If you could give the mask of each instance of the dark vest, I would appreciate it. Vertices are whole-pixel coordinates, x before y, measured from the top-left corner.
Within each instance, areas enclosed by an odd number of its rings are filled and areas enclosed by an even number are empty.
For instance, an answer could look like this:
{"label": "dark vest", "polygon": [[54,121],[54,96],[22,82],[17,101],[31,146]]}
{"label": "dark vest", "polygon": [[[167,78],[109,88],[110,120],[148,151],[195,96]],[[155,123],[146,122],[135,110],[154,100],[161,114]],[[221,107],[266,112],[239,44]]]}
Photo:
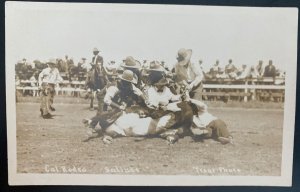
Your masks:
{"label": "dark vest", "polygon": [[136,94],[134,94],[131,84],[130,86],[125,86],[122,82],[118,82],[117,84],[118,90],[119,88],[119,93],[112,99],[115,103],[122,104],[120,103],[124,102],[128,105],[126,106],[129,107],[137,102],[139,98],[138,97]]}

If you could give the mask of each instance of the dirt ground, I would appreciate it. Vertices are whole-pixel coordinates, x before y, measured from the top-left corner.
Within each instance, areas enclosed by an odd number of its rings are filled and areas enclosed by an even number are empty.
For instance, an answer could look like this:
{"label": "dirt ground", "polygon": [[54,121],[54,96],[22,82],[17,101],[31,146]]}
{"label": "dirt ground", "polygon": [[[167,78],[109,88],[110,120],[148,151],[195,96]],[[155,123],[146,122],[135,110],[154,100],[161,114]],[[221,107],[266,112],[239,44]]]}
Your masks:
{"label": "dirt ground", "polygon": [[96,112],[89,111],[86,104],[55,104],[56,110],[54,119],[45,120],[40,117],[38,103],[17,103],[17,169],[19,173],[83,173],[106,174],[151,174],[172,175],[176,174],[189,175],[258,175],[271,176],[280,175],[281,165],[283,109],[251,109],[229,108],[211,108],[210,112],[226,122],[235,140],[235,145],[224,145],[212,140],[206,140],[202,142],[196,142],[190,137],[185,137],[173,145],[167,145],[165,140],[158,138],[116,138],[111,145],[105,145],[99,136],[87,141],[87,129],[82,125],[81,120],[86,117],[92,117]]}

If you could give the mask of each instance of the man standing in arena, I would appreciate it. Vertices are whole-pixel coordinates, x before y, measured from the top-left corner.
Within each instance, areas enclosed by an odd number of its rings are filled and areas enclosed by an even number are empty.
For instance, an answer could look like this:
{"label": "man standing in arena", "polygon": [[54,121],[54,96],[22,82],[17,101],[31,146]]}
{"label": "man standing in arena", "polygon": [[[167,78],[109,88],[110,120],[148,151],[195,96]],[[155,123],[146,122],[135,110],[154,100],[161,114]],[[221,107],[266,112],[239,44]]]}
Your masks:
{"label": "man standing in arena", "polygon": [[48,64],[48,68],[43,69],[41,73],[40,72],[38,80],[39,84],[39,87],[41,91],[41,103],[40,110],[41,114],[44,119],[48,119],[52,118],[52,116],[49,111],[55,111],[55,108],[52,106],[55,93],[55,85],[63,81],[62,77],[61,77],[57,68],[56,67],[56,61],[55,59],[51,59],[46,63]]}
{"label": "man standing in arena", "polygon": [[192,49],[185,49],[183,48],[178,51],[177,63],[175,65],[175,79],[176,83],[180,84],[184,84],[186,85],[191,97],[198,100],[202,100],[202,94],[203,84],[202,86],[203,73],[200,67],[200,65],[197,65],[191,62]]}

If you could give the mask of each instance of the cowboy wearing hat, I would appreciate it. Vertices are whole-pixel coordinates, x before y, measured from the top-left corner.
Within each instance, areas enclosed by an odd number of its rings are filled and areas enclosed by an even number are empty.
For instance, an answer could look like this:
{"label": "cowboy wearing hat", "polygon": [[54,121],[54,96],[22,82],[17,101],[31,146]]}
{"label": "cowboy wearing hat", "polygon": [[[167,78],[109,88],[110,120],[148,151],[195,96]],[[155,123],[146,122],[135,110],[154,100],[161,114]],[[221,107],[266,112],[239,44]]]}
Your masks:
{"label": "cowboy wearing hat", "polygon": [[147,99],[148,112],[149,116],[155,119],[160,119],[160,120],[164,119],[167,123],[162,126],[159,123],[157,126],[156,131],[161,132],[161,137],[166,137],[168,141],[170,138],[174,143],[182,133],[179,134],[179,130],[177,125],[182,126],[188,124],[189,128],[193,113],[190,105],[186,102],[182,101],[182,95],[177,95],[173,94],[168,86],[169,82],[166,78],[162,78],[147,90],[147,95],[148,101]]}
{"label": "cowboy wearing hat", "polygon": [[148,80],[147,84],[149,85],[153,85],[163,78],[164,78],[166,74],[164,73],[166,72],[163,66],[157,61],[154,61],[150,62],[150,64],[148,70],[147,68],[148,74]]}
{"label": "cowboy wearing hat", "polygon": [[189,90],[190,94],[191,97],[200,100],[202,100],[202,90],[203,84],[202,86],[203,73],[199,65],[197,65],[191,62],[192,49],[185,49],[183,48],[178,51],[177,62],[175,65],[175,81],[180,84],[182,83],[187,84],[187,89]]}
{"label": "cowboy wearing hat", "polygon": [[148,107],[155,109],[165,109],[166,106],[172,101],[179,101],[181,97],[180,95],[174,95],[171,91],[167,86],[169,82],[164,78],[162,78],[147,90],[148,102]]}
{"label": "cowboy wearing hat", "polygon": [[134,59],[132,56],[130,56],[126,57],[123,61],[123,62],[120,66],[125,70],[129,70],[133,72],[138,80],[137,86],[140,87],[141,83],[141,70],[142,66],[140,62]]}
{"label": "cowboy wearing hat", "polygon": [[45,119],[53,118],[49,111],[55,111],[55,108],[52,106],[55,93],[55,85],[63,81],[62,77],[61,77],[57,68],[56,67],[56,61],[55,59],[51,59],[45,63],[48,65],[48,68],[43,69],[41,73],[40,72],[38,80],[39,84],[39,87],[42,93],[41,94],[41,105],[40,109],[42,117]]}
{"label": "cowboy wearing hat", "polygon": [[102,129],[107,128],[109,124],[113,122],[110,117],[109,123],[107,117],[111,116],[110,115],[115,117],[114,120],[118,118],[117,114],[121,111],[125,110],[126,108],[136,104],[140,104],[143,105],[145,97],[142,91],[136,87],[138,80],[132,71],[126,69],[122,74],[118,76],[119,80],[115,85],[111,86],[106,89],[106,93],[104,97],[104,102],[107,107],[112,109],[109,112],[105,111],[101,113],[98,112],[96,116],[91,119],[83,119],[83,123],[93,129],[94,129],[99,122]]}

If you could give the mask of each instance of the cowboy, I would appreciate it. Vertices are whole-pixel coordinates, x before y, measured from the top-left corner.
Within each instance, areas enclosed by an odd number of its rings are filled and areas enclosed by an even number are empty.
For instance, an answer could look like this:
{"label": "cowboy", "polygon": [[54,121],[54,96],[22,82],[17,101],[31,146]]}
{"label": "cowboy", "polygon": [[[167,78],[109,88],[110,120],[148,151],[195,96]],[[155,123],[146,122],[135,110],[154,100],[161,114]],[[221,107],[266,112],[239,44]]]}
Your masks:
{"label": "cowboy", "polygon": [[175,65],[175,81],[179,84],[186,84],[187,86],[187,90],[189,90],[190,94],[191,97],[200,100],[202,100],[202,94],[203,84],[202,86],[203,73],[199,65],[197,65],[191,62],[192,49],[185,49],[183,48],[178,51],[177,63]]}
{"label": "cowboy", "polygon": [[[106,82],[105,77],[105,73],[103,69],[103,58],[99,55],[99,50],[96,48],[94,48],[93,51],[94,56],[91,63],[92,67],[90,71],[88,73],[86,80],[86,86],[90,92],[89,94],[91,95],[90,110],[94,110],[93,102],[97,92],[98,92],[105,87]],[[99,100],[98,101],[98,110],[102,111],[103,106],[102,105],[102,99],[101,99]]]}
{"label": "cowboy", "polygon": [[45,64],[48,64],[48,68],[42,70],[42,71],[39,75],[38,81],[39,83],[39,88],[41,91],[41,104],[40,108],[41,114],[44,119],[48,119],[53,117],[52,116],[49,111],[55,111],[55,108],[52,106],[55,93],[55,85],[63,81],[62,77],[60,75],[58,69],[54,66],[56,65],[56,61],[55,59],[51,59]]}
{"label": "cowboy", "polygon": [[187,99],[190,101],[192,105],[194,105],[195,114],[193,117],[193,122],[191,128],[191,132],[192,132],[194,136],[200,136],[206,138],[212,138],[222,143],[222,144],[226,144],[230,143],[233,144],[233,138],[230,134],[228,130],[227,126],[224,121],[214,116],[208,112],[207,108],[208,108],[206,104],[200,101],[193,99]]}
{"label": "cowboy", "polygon": [[140,87],[141,85],[141,63],[133,58],[132,56],[129,56],[124,59],[122,64],[121,65],[122,68],[124,68],[124,70],[128,70],[132,71],[138,80],[137,85],[137,87]]}
{"label": "cowboy", "polygon": [[107,88],[104,98],[104,102],[107,108],[111,108],[111,111],[100,112],[98,111],[96,116],[91,119],[83,119],[83,123],[93,129],[95,129],[96,125],[99,123],[102,129],[106,128],[118,118],[121,114],[120,112],[124,111],[127,107],[131,107],[133,105],[140,104],[142,105],[144,103],[145,97],[142,91],[138,89],[135,85],[137,84],[138,80],[132,71],[128,70],[125,70],[122,75],[118,76],[120,80],[114,85]]}
{"label": "cowboy", "polygon": [[[150,117],[154,119],[161,119],[159,120],[165,119],[166,123],[161,127],[157,126],[155,133],[161,132],[162,134],[159,136],[167,138],[167,140],[171,140],[172,143],[179,139],[180,134],[181,130],[185,127],[189,127],[192,120],[192,111],[188,104],[182,101],[182,95],[177,95],[173,94],[167,85],[170,83],[164,78],[162,78],[147,90],[147,105],[149,109],[148,112]],[[171,129],[175,129],[179,132],[177,132]]]}
{"label": "cowboy", "polygon": [[166,72],[163,66],[157,61],[153,61],[151,62],[150,63],[148,70],[147,68],[148,74],[148,80],[147,84],[149,85],[153,85],[163,78],[166,74],[164,73]]}

